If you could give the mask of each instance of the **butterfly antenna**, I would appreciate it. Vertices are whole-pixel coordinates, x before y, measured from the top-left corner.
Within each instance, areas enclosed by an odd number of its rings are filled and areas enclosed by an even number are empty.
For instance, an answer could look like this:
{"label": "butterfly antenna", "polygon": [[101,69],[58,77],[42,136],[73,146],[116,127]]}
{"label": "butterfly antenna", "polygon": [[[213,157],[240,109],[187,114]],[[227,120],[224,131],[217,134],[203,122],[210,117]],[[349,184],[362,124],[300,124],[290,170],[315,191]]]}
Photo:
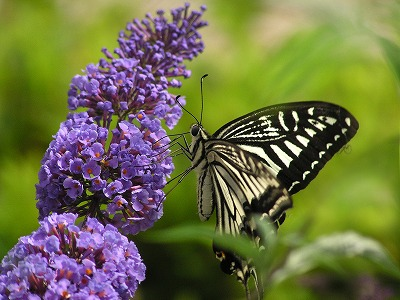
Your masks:
{"label": "butterfly antenna", "polygon": [[205,78],[209,75],[207,74],[206,74],[201,77],[201,86],[200,84],[201,90],[201,106],[200,123],[199,122],[200,126],[202,124],[202,120],[204,105],[203,88],[203,84],[204,78]]}
{"label": "butterfly antenna", "polygon": [[177,95],[175,100],[180,107],[186,112],[194,118],[197,124],[201,124],[196,117],[185,108],[183,106],[179,101],[179,98],[181,98],[181,95]]}

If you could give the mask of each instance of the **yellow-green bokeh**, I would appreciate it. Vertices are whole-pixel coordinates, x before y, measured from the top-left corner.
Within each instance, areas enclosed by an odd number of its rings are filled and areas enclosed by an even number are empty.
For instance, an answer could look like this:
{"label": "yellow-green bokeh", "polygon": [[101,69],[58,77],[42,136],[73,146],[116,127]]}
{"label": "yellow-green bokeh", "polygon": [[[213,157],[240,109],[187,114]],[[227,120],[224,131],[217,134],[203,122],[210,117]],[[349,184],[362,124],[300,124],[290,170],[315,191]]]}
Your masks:
{"label": "yellow-green bokeh", "polygon": [[[204,53],[189,64],[193,76],[185,81],[178,93],[186,97],[188,110],[199,117],[201,104],[199,79],[204,73],[209,73],[204,86],[203,126],[211,133],[233,118],[261,107],[283,102],[320,99],[336,103],[345,107],[355,115],[361,127],[347,149],[336,155],[309,187],[294,197],[294,206],[280,230],[279,235],[288,236],[301,230],[305,240],[312,240],[322,235],[340,231],[353,230],[377,240],[385,246],[396,262],[400,262],[399,207],[399,149],[400,7],[396,1],[375,2],[371,1],[245,1],[209,0],[201,2],[196,0],[190,3],[195,10],[203,3],[209,7],[204,17],[210,25],[201,31],[206,46]],[[160,8],[167,10],[182,5],[184,1],[94,1],[26,1],[0,1],[0,250],[1,258],[15,244],[19,236],[26,235],[37,228],[37,212],[35,208],[35,187],[41,158],[67,112],[67,93],[70,79],[88,64],[99,60],[102,47],[115,48],[118,33],[131,18],[142,18],[147,11],[153,13]],[[210,240],[169,243],[151,243],[145,232],[134,237],[147,266],[147,279],[139,289],[138,297],[152,299],[161,295],[175,299],[209,299],[225,290],[225,299],[243,298],[243,291],[233,278],[221,273],[212,251]],[[191,174],[170,194],[165,204],[164,217],[156,223],[154,230],[199,223],[196,210],[195,176]],[[318,295],[293,280],[273,287],[268,298],[277,299],[318,299]],[[193,120],[187,113],[173,133],[186,131]],[[176,158],[177,174],[188,166],[189,162],[182,156]],[[212,220],[202,225],[211,228],[216,226]]]}

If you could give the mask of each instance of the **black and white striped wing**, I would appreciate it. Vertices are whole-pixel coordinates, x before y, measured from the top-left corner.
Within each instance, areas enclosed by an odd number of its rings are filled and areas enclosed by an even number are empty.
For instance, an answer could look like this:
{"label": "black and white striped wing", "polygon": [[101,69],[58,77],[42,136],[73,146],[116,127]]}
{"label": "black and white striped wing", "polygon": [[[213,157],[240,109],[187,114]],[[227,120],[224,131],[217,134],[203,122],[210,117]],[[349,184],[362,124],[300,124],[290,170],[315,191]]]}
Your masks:
{"label": "black and white striped wing", "polygon": [[358,122],[348,111],[341,107],[330,103],[315,101],[299,102],[276,105],[260,109],[238,118],[221,127],[211,138],[222,140],[235,144],[244,150],[258,156],[269,167],[271,172],[281,181],[291,194],[295,193],[304,188],[312,181],[327,162],[338,151],[354,136],[358,128]]}
{"label": "black and white striped wing", "polygon": [[212,185],[208,187],[200,187],[204,190],[208,188],[213,189],[211,193],[216,206],[217,216],[217,232],[222,233],[229,233],[235,236],[242,233],[247,230],[245,222],[246,218],[251,214],[267,214],[272,223],[278,221],[284,214],[285,210],[291,207],[292,203],[289,194],[286,189],[275,177],[258,157],[226,141],[214,140],[210,140],[205,143],[205,147],[208,164],[207,172],[212,181]]}
{"label": "black and white striped wing", "polygon": [[[216,209],[217,219],[216,232],[220,234],[230,234],[234,236],[245,234],[252,238],[256,245],[259,247],[260,237],[251,218],[256,215],[278,225],[284,221],[286,209],[292,207],[292,201],[287,190],[274,176],[258,156],[248,152],[229,142],[211,139],[206,141],[204,145],[208,164],[203,170],[203,178],[210,179],[199,182],[199,188],[203,193],[202,197],[199,197],[199,201],[205,201],[207,196],[211,197]],[[221,268],[227,273],[231,274],[235,272],[240,280],[245,284],[252,272],[247,261],[232,253],[218,248],[214,245],[214,250],[221,261]]]}

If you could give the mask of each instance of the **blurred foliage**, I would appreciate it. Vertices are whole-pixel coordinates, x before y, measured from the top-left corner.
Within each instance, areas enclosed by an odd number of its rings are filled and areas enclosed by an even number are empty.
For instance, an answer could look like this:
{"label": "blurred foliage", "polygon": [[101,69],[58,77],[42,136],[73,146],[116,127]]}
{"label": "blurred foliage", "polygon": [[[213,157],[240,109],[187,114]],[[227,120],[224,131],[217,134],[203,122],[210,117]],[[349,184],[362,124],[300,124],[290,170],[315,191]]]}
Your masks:
{"label": "blurred foliage", "polygon": [[[211,25],[202,31],[206,46],[205,52],[190,64],[192,78],[184,81],[178,93],[187,97],[187,109],[198,117],[200,113],[199,78],[207,72],[210,76],[205,80],[203,125],[211,132],[235,117],[264,106],[282,102],[321,99],[343,105],[356,116],[360,124],[360,130],[349,146],[333,158],[308,188],[294,196],[294,207],[279,232],[278,242],[271,254],[269,281],[267,299],[310,299],[377,298],[398,293],[399,279],[397,267],[400,261],[399,210],[400,199],[399,152],[400,6],[398,1],[289,1],[245,1],[209,0],[201,2],[196,0],[191,4],[196,10],[203,2],[209,7],[205,17]],[[69,1],[21,0],[0,2],[0,142],[0,251],[2,256],[15,244],[19,236],[25,235],[38,228],[34,186],[42,157],[52,136],[65,118],[68,85],[72,77],[89,63],[99,61],[101,47],[115,48],[117,35],[128,20],[162,8],[166,10],[181,5],[184,1]],[[133,237],[147,265],[147,278],[139,289],[138,299],[242,299],[245,293],[235,279],[220,272],[211,247],[211,238],[215,219],[200,225],[196,211],[195,176],[191,173],[169,196],[164,208],[164,216],[153,229]],[[328,257],[323,256],[328,249],[321,246],[321,236],[350,231],[355,232],[349,243],[360,243],[367,249],[371,238],[378,247],[367,256],[338,252]],[[277,281],[272,279],[289,270],[296,254],[308,268]],[[172,133],[185,132],[194,119],[185,114],[179,125]],[[176,157],[176,176],[190,164],[184,157]],[[350,235],[343,233],[343,239],[331,236],[332,249],[338,249]],[[315,261],[304,258],[304,251],[312,251]],[[380,257],[385,263],[376,262]]]}

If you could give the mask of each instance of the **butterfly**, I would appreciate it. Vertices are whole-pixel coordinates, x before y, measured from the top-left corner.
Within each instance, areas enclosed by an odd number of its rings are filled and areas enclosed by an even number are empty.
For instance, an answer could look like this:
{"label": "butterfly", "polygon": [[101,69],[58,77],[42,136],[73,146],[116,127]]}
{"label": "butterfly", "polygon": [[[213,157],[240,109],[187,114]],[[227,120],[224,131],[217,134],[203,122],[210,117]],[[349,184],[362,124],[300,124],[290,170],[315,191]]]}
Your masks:
{"label": "butterfly", "polygon": [[[196,170],[198,183],[197,192],[198,215],[202,221],[208,220],[216,210],[216,233],[221,235],[248,236],[257,247],[261,247],[263,237],[260,235],[255,218],[268,221],[278,228],[285,220],[285,211],[292,207],[292,195],[305,188],[316,176],[333,155],[346,145],[356,133],[359,126],[357,120],[345,109],[335,104],[319,101],[307,101],[281,104],[265,107],[242,116],[226,124],[211,135],[203,128],[201,121],[194,124],[190,130],[192,141],[187,150],[187,154],[191,161],[191,170]],[[229,250],[223,249],[214,243],[213,248],[222,270],[229,274],[236,274],[238,280],[245,286],[247,296],[249,299],[248,281],[250,277],[254,277],[260,299],[263,292],[262,283],[250,258],[244,258]]]}

